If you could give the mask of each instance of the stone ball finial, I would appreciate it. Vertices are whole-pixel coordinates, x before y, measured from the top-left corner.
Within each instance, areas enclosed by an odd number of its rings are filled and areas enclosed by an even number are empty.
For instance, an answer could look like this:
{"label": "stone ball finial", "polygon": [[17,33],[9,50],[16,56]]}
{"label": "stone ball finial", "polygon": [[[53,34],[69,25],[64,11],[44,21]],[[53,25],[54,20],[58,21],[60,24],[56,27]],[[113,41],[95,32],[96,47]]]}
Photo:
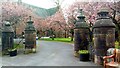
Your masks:
{"label": "stone ball finial", "polygon": [[79,9],[79,15],[77,15],[78,20],[80,18],[85,18],[85,17],[83,13],[83,9]]}
{"label": "stone ball finial", "polygon": [[5,26],[10,26],[10,22],[6,21],[5,24]]}
{"label": "stone ball finial", "polygon": [[29,20],[31,21],[32,19],[31,18],[33,17],[29,16]]}

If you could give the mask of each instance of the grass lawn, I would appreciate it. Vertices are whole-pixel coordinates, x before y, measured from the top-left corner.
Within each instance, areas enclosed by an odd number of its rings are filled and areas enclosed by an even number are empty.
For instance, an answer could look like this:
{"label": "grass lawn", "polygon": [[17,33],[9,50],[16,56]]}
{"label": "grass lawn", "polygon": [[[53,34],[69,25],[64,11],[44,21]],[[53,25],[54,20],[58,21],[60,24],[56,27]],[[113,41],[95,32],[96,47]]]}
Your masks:
{"label": "grass lawn", "polygon": [[54,40],[51,39],[53,38],[43,38],[39,40],[51,41],[62,42],[70,43],[73,43],[73,41],[71,41],[71,38],[54,38]]}

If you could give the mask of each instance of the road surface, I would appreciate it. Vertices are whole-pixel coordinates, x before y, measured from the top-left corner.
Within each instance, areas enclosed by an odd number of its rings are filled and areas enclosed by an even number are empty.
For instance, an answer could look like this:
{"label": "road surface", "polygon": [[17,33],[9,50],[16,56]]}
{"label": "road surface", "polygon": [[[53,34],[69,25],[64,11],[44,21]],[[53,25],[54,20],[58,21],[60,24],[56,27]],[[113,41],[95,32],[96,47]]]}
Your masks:
{"label": "road surface", "polygon": [[43,41],[37,41],[37,53],[25,54],[22,53],[24,52],[19,53],[18,55],[14,57],[4,56],[2,58],[2,65],[5,66],[98,66],[92,62],[88,61],[90,62],[85,62],[79,61],[79,58],[74,57],[73,52],[73,48],[72,44],[65,43],[61,42],[57,42]]}

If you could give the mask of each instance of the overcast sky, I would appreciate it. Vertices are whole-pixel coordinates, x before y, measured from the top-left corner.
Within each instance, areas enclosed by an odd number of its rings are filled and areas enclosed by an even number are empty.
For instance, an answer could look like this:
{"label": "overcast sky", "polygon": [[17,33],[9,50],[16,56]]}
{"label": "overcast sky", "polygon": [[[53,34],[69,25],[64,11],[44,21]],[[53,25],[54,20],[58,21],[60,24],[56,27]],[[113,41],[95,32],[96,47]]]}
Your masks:
{"label": "overcast sky", "polygon": [[[54,0],[23,0],[21,1],[32,5],[33,5],[44,8],[50,8],[55,7],[55,5]],[[75,1],[73,0],[63,0],[62,7],[67,7]],[[61,1],[62,0],[60,0],[60,1]]]}
{"label": "overcast sky", "polygon": [[[44,8],[48,8],[46,9],[50,8],[55,7],[55,5],[54,0],[23,0],[21,1],[32,5],[33,5]],[[120,0],[59,0],[64,2],[62,4],[62,8],[65,7],[65,8],[72,4],[73,2],[74,4],[74,1],[87,2],[107,2],[120,1]]]}

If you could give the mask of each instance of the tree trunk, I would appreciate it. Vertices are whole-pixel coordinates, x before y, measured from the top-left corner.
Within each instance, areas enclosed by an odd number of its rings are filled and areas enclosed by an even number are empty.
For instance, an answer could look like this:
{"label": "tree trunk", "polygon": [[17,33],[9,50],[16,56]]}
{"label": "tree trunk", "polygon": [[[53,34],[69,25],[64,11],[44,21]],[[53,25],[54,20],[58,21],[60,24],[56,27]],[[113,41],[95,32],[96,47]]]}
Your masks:
{"label": "tree trunk", "polygon": [[67,34],[65,29],[65,38],[67,37],[66,33]]}
{"label": "tree trunk", "polygon": [[71,37],[71,41],[73,41],[74,33],[72,33]]}
{"label": "tree trunk", "polygon": [[16,25],[15,27],[15,35],[14,33],[15,37],[13,38],[17,38],[16,33]]}

